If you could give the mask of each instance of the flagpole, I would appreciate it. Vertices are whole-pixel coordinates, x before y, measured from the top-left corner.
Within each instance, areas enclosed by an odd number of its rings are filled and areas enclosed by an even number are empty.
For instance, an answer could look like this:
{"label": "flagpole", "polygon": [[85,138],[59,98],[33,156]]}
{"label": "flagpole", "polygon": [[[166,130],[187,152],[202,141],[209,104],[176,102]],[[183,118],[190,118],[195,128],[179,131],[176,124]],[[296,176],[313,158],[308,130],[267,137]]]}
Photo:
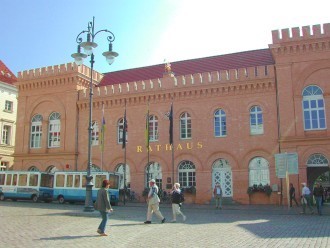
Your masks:
{"label": "flagpole", "polygon": [[102,133],[101,140],[101,171],[103,171],[103,160],[104,148],[104,144],[105,136],[104,138],[105,133],[104,135],[105,130],[104,117],[104,103],[102,103],[102,128],[101,126],[102,130],[101,128]]}
{"label": "flagpole", "polygon": [[126,98],[125,100],[125,110],[124,114],[123,129],[123,138],[124,154],[124,206],[126,203],[126,192],[127,194],[126,187],[126,179],[127,181],[126,176],[126,143],[127,127],[126,110]]}
{"label": "flagpole", "polygon": [[150,171],[150,159],[149,142],[149,100],[148,98],[147,108],[146,125],[146,140],[147,156],[147,184],[148,186]]}
{"label": "flagpole", "polygon": [[173,102],[171,103],[172,119],[172,131],[171,136],[172,134],[172,142],[171,147],[172,145],[171,149],[172,153],[172,186],[173,186],[175,182],[174,179],[175,181],[174,174],[174,148],[173,133]]}

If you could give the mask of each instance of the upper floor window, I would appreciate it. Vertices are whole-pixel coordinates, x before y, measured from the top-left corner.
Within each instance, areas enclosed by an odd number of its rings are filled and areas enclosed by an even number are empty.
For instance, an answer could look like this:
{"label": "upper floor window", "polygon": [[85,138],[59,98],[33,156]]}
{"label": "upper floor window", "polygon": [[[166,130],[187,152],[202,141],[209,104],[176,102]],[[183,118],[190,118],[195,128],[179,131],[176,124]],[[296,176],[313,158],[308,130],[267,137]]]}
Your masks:
{"label": "upper floor window", "polygon": [[317,86],[314,85],[306,87],[303,91],[303,107],[304,129],[307,130],[315,130],[326,129],[325,110],[323,94],[322,90]]}
{"label": "upper floor window", "polygon": [[42,116],[38,114],[33,117],[31,121],[31,125],[30,142],[30,148],[41,148],[42,130],[42,120],[43,120]]}
{"label": "upper floor window", "polygon": [[9,167],[9,162],[5,161],[1,161],[0,164],[0,171],[6,171]]}
{"label": "upper floor window", "polygon": [[226,113],[221,109],[219,109],[215,111],[214,116],[214,133],[215,137],[223,137],[227,135],[226,126]]}
{"label": "upper floor window", "polygon": [[11,126],[9,125],[3,125],[2,130],[1,139],[1,143],[7,145],[11,145]]}
{"label": "upper floor window", "polygon": [[99,127],[97,121],[93,121],[92,126],[92,131],[91,142],[92,146],[98,145],[99,143]]}
{"label": "upper floor window", "polygon": [[156,116],[152,115],[150,115],[149,118],[149,141],[158,141],[158,118]]}
{"label": "upper floor window", "polygon": [[8,100],[7,100],[5,102],[5,109],[3,109],[7,112],[13,112],[13,102]]}
{"label": "upper floor window", "polygon": [[60,114],[56,112],[55,112],[51,114],[49,118],[48,137],[48,147],[51,148],[60,147],[60,131],[61,127]]}
{"label": "upper floor window", "polygon": [[264,130],[263,123],[263,114],[261,108],[258,106],[253,106],[250,110],[250,132],[252,135],[255,134],[263,134]]}
{"label": "upper floor window", "polygon": [[266,184],[270,185],[269,168],[269,164],[267,160],[261,157],[256,157],[252,159],[249,164],[249,186],[258,185],[266,185]]}
{"label": "upper floor window", "polygon": [[192,135],[192,131],[191,118],[190,114],[186,112],[185,112],[181,114],[180,119],[180,138],[183,139],[191,139]]}
{"label": "upper floor window", "polygon": [[123,138],[124,122],[124,118],[123,118],[119,119],[119,120],[117,124],[117,140],[118,144],[122,144],[123,142]]}

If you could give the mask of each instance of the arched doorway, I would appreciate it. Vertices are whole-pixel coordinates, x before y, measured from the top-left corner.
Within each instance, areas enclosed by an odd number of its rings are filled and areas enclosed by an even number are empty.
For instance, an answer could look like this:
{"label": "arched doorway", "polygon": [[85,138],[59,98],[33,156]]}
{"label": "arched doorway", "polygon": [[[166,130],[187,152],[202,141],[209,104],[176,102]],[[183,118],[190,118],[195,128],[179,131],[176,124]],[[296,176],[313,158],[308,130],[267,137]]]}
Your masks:
{"label": "arched doorway", "polygon": [[321,176],[323,175],[324,176],[320,178],[324,180],[321,182],[323,187],[330,187],[330,183],[329,178],[329,167],[329,161],[326,156],[320,153],[315,153],[317,154],[313,154],[308,158],[307,163],[307,182],[310,189],[313,189],[314,182]]}
{"label": "arched doorway", "polygon": [[233,196],[232,183],[232,171],[228,161],[224,159],[218,159],[213,163],[212,168],[212,188],[214,188],[216,183],[220,184],[223,191],[223,197],[231,197]]}
{"label": "arched doorway", "polygon": [[160,190],[161,188],[162,190],[162,170],[161,165],[157,162],[150,162],[149,165],[146,166],[145,173],[145,186],[147,189],[148,185],[148,181],[152,179],[155,179],[156,183]]}
{"label": "arched doorway", "polygon": [[[121,174],[121,178],[119,187],[120,189],[124,189],[124,165],[125,164],[121,163],[119,164],[118,164],[116,168],[116,172]],[[130,169],[129,165],[126,164],[126,186],[129,190],[130,186],[130,180],[131,182],[130,175]]]}

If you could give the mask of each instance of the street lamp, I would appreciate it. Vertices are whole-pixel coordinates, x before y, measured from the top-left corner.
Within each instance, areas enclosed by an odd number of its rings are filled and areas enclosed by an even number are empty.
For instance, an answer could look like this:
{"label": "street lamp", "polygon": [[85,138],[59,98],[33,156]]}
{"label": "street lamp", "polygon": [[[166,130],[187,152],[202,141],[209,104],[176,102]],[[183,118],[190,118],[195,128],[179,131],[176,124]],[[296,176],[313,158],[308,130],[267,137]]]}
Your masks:
{"label": "street lamp", "polygon": [[[92,161],[91,157],[92,135],[92,129],[93,131],[92,122],[92,113],[93,91],[93,72],[94,58],[93,49],[97,47],[97,43],[93,42],[96,35],[102,32],[109,33],[107,39],[109,43],[109,50],[103,53],[103,56],[105,56],[107,61],[111,66],[115,59],[118,55],[118,53],[112,51],[112,43],[115,39],[114,34],[110,31],[106,29],[94,32],[94,23],[95,17],[93,17],[93,21],[88,23],[88,30],[85,30],[79,33],[76,39],[78,46],[77,52],[70,56],[74,58],[75,62],[78,66],[83,64],[83,59],[90,55],[90,77],[89,92],[90,90],[89,99],[89,116],[88,139],[88,162],[87,166],[86,187],[86,195],[84,211],[89,212],[94,211],[93,203],[92,199],[93,177],[91,174]],[[85,33],[87,33],[87,41],[83,42],[83,40],[80,36]],[[82,47],[84,49],[84,53],[80,52]]]}

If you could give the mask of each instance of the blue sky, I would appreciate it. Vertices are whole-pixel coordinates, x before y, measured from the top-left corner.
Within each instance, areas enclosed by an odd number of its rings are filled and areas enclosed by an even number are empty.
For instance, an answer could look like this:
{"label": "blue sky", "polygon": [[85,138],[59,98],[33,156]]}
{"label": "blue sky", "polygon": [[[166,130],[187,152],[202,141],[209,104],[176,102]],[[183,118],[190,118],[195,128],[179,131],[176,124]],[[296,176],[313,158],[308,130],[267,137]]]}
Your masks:
{"label": "blue sky", "polygon": [[[99,45],[95,51],[95,69],[101,72],[109,72],[163,63],[164,59],[168,61],[175,61],[266,48],[271,42],[271,30],[326,23],[330,23],[330,1],[326,0],[311,1],[303,0],[284,1],[240,0],[223,1],[215,0],[78,0],[0,0],[0,20],[2,25],[0,40],[0,58],[15,74],[19,71],[72,62],[71,54],[76,51],[76,37],[81,31],[86,29],[88,23],[95,15],[95,30],[107,29],[113,32],[116,38],[113,44],[113,50],[119,53],[119,57],[110,67],[103,58],[102,54],[108,47],[105,34],[99,34],[95,40]],[[90,65],[86,59],[85,64]]]}

